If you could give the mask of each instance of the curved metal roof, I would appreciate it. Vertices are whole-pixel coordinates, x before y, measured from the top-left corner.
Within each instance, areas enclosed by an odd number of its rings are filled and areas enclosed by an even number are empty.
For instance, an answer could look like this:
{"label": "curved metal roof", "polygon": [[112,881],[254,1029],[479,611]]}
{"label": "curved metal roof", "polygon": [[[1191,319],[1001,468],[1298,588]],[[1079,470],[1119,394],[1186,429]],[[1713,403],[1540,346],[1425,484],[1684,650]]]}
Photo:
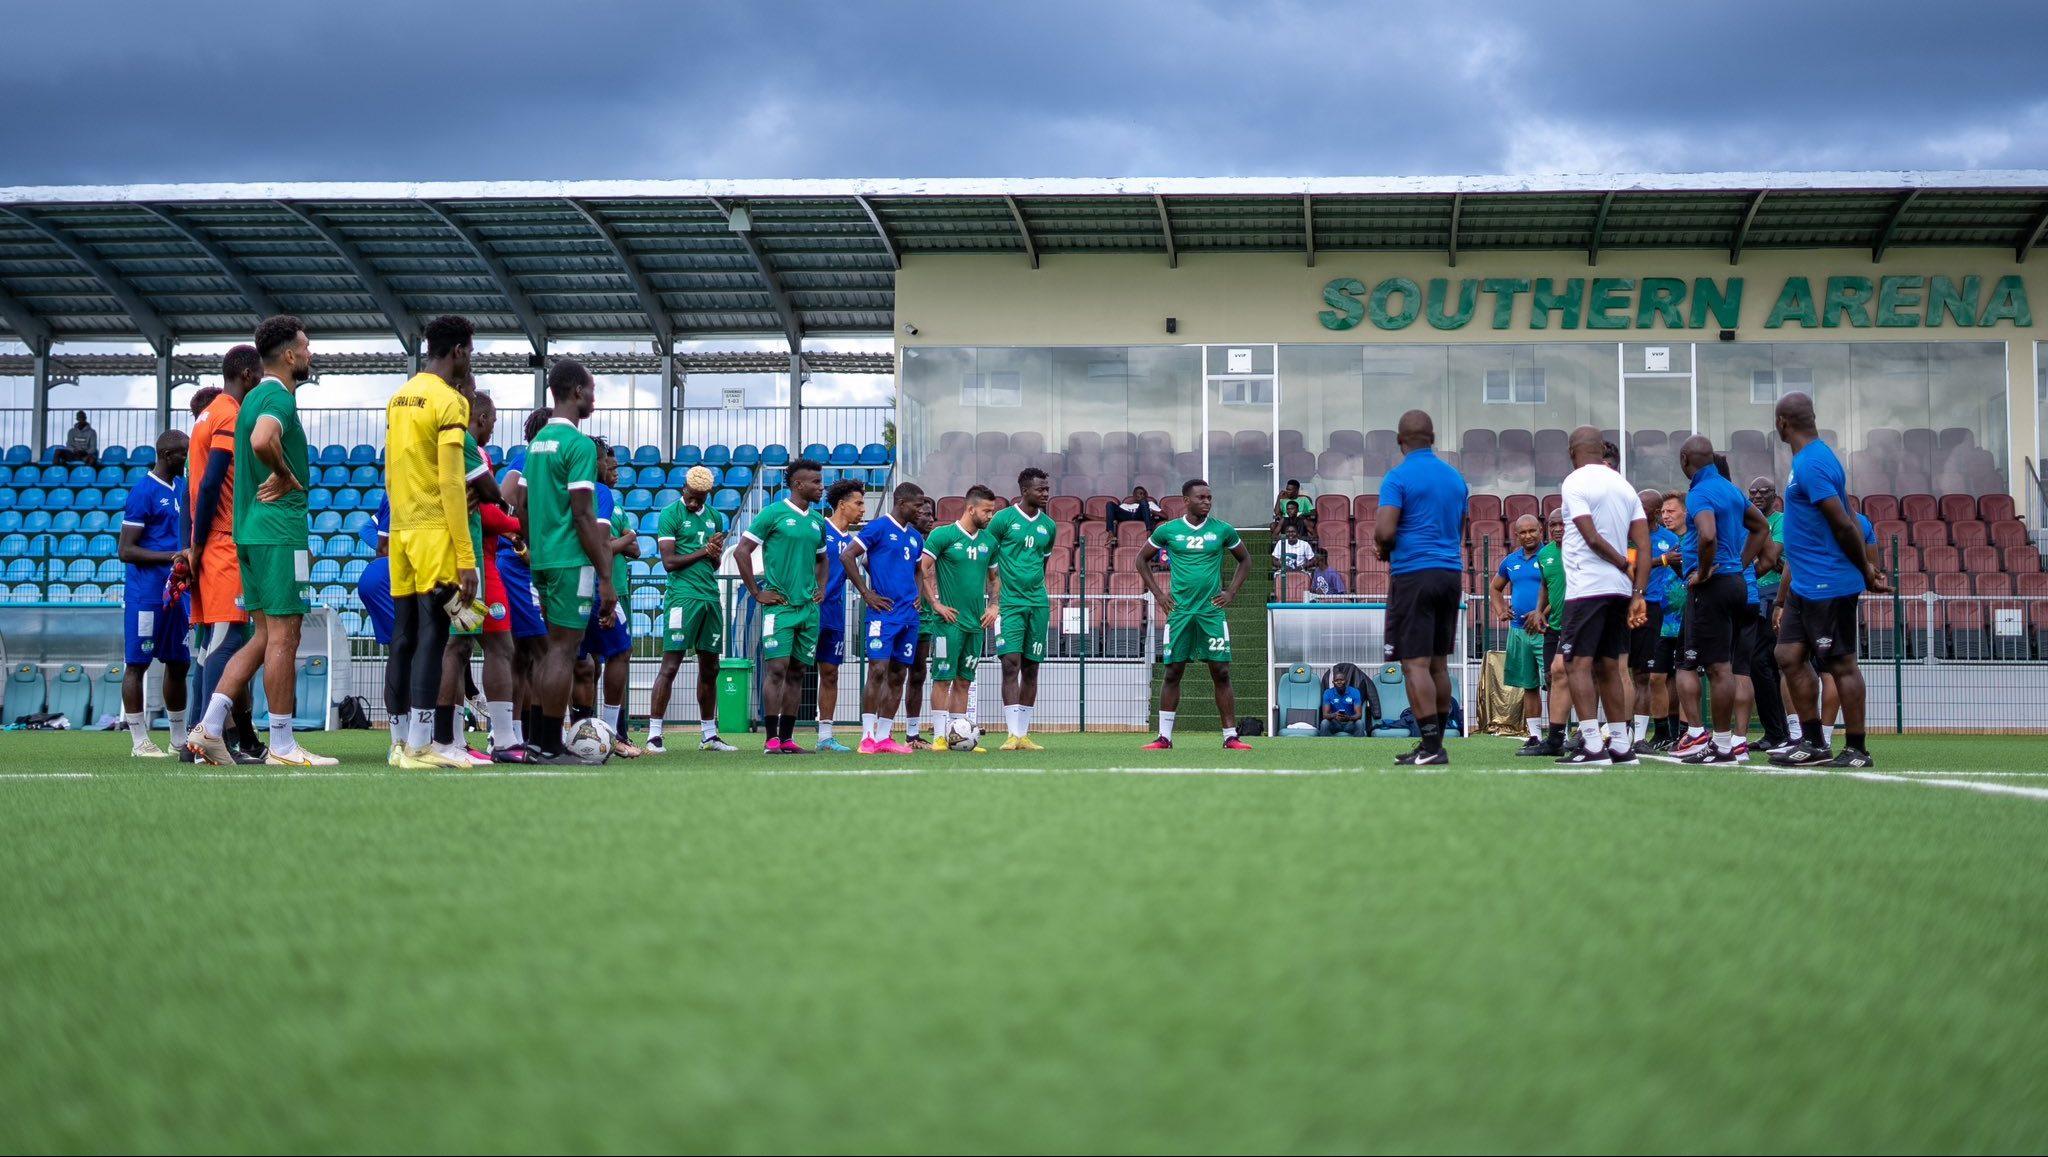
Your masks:
{"label": "curved metal roof", "polygon": [[422,320],[446,311],[470,316],[484,334],[560,339],[883,335],[892,328],[894,275],[903,260],[928,254],[1011,253],[1036,265],[1043,256],[1097,253],[1255,252],[1422,251],[1563,250],[1690,249],[1725,250],[1847,248],[1934,246],[2006,248],[2022,261],[2048,228],[2048,171],[1633,175],[1573,177],[658,181],[89,186],[0,188],[0,328],[26,342],[241,338],[267,312],[297,312],[322,337],[397,336],[415,343]]}

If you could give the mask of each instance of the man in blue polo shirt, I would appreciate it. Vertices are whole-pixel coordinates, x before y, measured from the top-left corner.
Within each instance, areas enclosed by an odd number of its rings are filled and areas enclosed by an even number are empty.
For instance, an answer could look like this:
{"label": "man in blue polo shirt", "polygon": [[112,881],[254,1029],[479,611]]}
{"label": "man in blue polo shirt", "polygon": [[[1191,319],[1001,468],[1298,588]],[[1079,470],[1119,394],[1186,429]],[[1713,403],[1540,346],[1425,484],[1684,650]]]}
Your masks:
{"label": "man in blue polo shirt", "polygon": [[1397,425],[1397,440],[1405,459],[1382,481],[1373,535],[1379,557],[1389,564],[1390,584],[1386,616],[1385,657],[1401,664],[1409,698],[1422,738],[1416,749],[1396,759],[1401,765],[1443,765],[1449,762],[1442,745],[1443,729],[1451,711],[1453,688],[1447,669],[1447,657],[1455,645],[1461,601],[1462,548],[1469,492],[1459,472],[1433,454],[1434,432],[1432,418],[1420,409],[1404,412]]}
{"label": "man in blue polo shirt", "polygon": [[[1787,574],[1775,656],[1790,698],[1788,705],[1801,719],[1801,743],[1772,760],[1787,767],[1820,764],[1848,768],[1874,767],[1865,744],[1865,685],[1856,660],[1857,603],[1865,590],[1881,594],[1889,588],[1885,577],[1866,547],[1866,533],[1846,504],[1845,475],[1838,457],[1819,437],[1811,396],[1796,392],[1780,398],[1774,418],[1779,436],[1794,453],[1784,492],[1784,561]],[[1843,717],[1845,750],[1834,756],[1820,725],[1818,680],[1812,666],[1817,663],[1821,671],[1834,677]]]}
{"label": "man in blue polo shirt", "polygon": [[1490,584],[1490,607],[1507,632],[1503,683],[1523,691],[1523,710],[1529,738],[1517,755],[1537,755],[1544,745],[1544,717],[1540,692],[1544,684],[1544,619],[1538,614],[1545,578],[1537,560],[1545,539],[1542,523],[1531,514],[1518,517],[1512,529],[1518,548],[1505,554]]}
{"label": "man in blue polo shirt", "polygon": [[1665,717],[1669,711],[1669,677],[1673,649],[1661,645],[1666,608],[1666,590],[1675,577],[1674,569],[1680,558],[1680,537],[1665,527],[1661,519],[1665,496],[1656,489],[1644,489],[1638,494],[1650,526],[1651,569],[1644,597],[1648,616],[1644,624],[1636,630],[1631,642],[1630,663],[1634,684],[1636,746],[1641,747],[1648,743],[1661,743],[1673,737],[1666,734]]}
{"label": "man in blue polo shirt", "polygon": [[1674,751],[1686,764],[1737,763],[1732,730],[1737,692],[1733,662],[1738,632],[1747,613],[1747,587],[1743,574],[1768,540],[1768,523],[1742,491],[1729,482],[1716,465],[1714,448],[1706,436],[1695,434],[1680,444],[1680,467],[1689,480],[1680,560],[1689,590],[1678,676],[1678,693],[1684,701],[1698,702],[1702,668],[1711,682],[1710,719],[1693,727]]}
{"label": "man in blue polo shirt", "polygon": [[1349,685],[1347,672],[1340,667],[1331,671],[1331,684],[1322,694],[1317,733],[1321,737],[1347,736],[1360,737],[1366,734],[1362,719],[1363,697],[1359,689]]}

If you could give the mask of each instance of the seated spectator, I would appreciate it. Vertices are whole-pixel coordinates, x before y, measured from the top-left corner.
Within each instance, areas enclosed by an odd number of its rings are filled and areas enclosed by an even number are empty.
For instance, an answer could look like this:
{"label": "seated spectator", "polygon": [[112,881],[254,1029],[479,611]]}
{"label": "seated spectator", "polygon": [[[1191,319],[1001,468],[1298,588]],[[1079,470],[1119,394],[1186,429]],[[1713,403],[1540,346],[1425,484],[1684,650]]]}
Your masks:
{"label": "seated spectator", "polygon": [[1152,499],[1144,486],[1136,486],[1130,496],[1119,503],[1112,504],[1108,509],[1106,517],[1107,528],[1113,540],[1119,523],[1127,521],[1138,521],[1142,523],[1148,535],[1164,520],[1163,510],[1157,502]]}
{"label": "seated spectator", "polygon": [[1271,555],[1278,564],[1276,571],[1297,572],[1309,570],[1316,552],[1312,544],[1302,537],[1302,527],[1291,523],[1287,527],[1283,538],[1275,542]]}
{"label": "seated spectator", "polygon": [[85,410],[78,410],[76,414],[76,422],[67,434],[65,445],[55,450],[53,460],[58,465],[82,464],[96,468],[99,463],[99,445],[97,432],[90,424]]}
{"label": "seated spectator", "polygon": [[1348,593],[1348,586],[1342,573],[1330,566],[1327,552],[1321,549],[1316,549],[1314,557],[1314,566],[1311,571],[1310,584],[1311,592],[1318,595],[1342,595]]}
{"label": "seated spectator", "polygon": [[1304,535],[1313,539],[1316,529],[1313,499],[1302,493],[1299,480],[1289,478],[1276,500],[1270,530],[1276,537],[1289,525],[1298,525]]}
{"label": "seated spectator", "polygon": [[1341,667],[1332,671],[1330,686],[1323,692],[1317,734],[1322,737],[1345,736],[1361,737],[1366,734],[1361,718],[1364,700],[1359,689],[1349,685],[1346,672]]}

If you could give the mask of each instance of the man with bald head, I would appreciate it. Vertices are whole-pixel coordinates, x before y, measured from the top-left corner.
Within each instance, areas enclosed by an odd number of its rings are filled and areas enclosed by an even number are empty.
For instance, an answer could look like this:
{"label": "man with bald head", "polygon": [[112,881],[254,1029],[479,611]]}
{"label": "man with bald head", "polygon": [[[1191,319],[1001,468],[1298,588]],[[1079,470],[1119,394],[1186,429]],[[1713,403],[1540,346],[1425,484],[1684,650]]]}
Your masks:
{"label": "man with bald head", "polygon": [[[1634,685],[1633,704],[1636,746],[1665,739],[1663,718],[1668,711],[1669,656],[1660,644],[1667,603],[1666,590],[1674,576],[1672,568],[1678,564],[1679,538],[1664,526],[1661,517],[1665,496],[1656,489],[1643,489],[1638,494],[1648,529],[1650,570],[1644,595],[1646,614],[1643,623],[1632,632],[1629,654],[1629,666]],[[1651,719],[1658,721],[1653,738]]]}
{"label": "man with bald head", "polygon": [[[1802,739],[1797,747],[1773,756],[1771,761],[1786,766],[1826,765],[1847,768],[1868,768],[1875,765],[1865,746],[1864,683],[1856,660],[1857,603],[1865,589],[1880,594],[1887,589],[1886,579],[1866,551],[1862,529],[1846,506],[1845,472],[1833,450],[1819,438],[1811,397],[1795,392],[1780,398],[1774,415],[1778,436],[1794,453],[1785,487],[1784,553],[1787,593],[1774,654],[1794,710],[1800,718]],[[1819,696],[1815,665],[1836,679],[1846,736],[1845,751],[1835,756],[1820,727]]]}
{"label": "man with bald head", "polygon": [[[1599,428],[1582,425],[1571,434],[1567,449],[1574,468],[1561,485],[1561,509],[1565,522],[1563,550],[1566,584],[1565,612],[1560,650],[1564,657],[1572,702],[1579,714],[1583,745],[1559,759],[1572,764],[1636,762],[1626,673],[1633,629],[1647,621],[1645,596],[1650,563],[1647,521],[1640,497],[1606,460],[1606,446]],[[1599,719],[1602,707],[1608,720],[1604,740]]]}
{"label": "man with bald head", "polygon": [[1409,699],[1422,739],[1416,748],[1395,760],[1401,765],[1443,765],[1449,762],[1442,745],[1443,731],[1451,712],[1453,691],[1446,659],[1455,646],[1461,603],[1462,549],[1469,491],[1458,471],[1433,454],[1434,432],[1432,418],[1420,409],[1404,412],[1397,425],[1397,441],[1404,453],[1403,461],[1382,481],[1373,534],[1379,557],[1389,563],[1390,580],[1385,637],[1385,658],[1402,666]]}
{"label": "man with bald head", "polygon": [[1734,661],[1737,636],[1748,611],[1747,585],[1744,575],[1768,541],[1768,525],[1762,515],[1716,466],[1714,449],[1709,439],[1697,433],[1680,444],[1680,468],[1689,480],[1681,554],[1688,596],[1677,690],[1683,701],[1698,702],[1702,669],[1711,681],[1710,719],[1693,726],[1674,751],[1685,764],[1738,763],[1731,727],[1738,711]]}
{"label": "man with bald head", "polygon": [[1523,712],[1529,738],[1517,755],[1536,755],[1544,742],[1541,690],[1544,685],[1544,619],[1540,612],[1545,578],[1537,560],[1545,542],[1544,528],[1534,515],[1524,515],[1518,518],[1511,529],[1518,547],[1503,557],[1490,584],[1490,603],[1496,619],[1504,624],[1507,634],[1503,683],[1523,691]]}

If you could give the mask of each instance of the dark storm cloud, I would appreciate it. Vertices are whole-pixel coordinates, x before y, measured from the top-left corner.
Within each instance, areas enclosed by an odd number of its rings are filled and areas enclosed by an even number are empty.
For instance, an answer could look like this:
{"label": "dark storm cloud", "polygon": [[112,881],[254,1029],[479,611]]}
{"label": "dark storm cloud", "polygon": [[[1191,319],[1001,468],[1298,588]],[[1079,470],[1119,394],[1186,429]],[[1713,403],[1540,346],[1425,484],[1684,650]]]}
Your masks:
{"label": "dark storm cloud", "polygon": [[13,6],[8,69],[0,77],[0,184],[208,180],[663,177],[1464,173],[1611,170],[2023,167],[2048,166],[2048,86],[2037,77],[2048,8],[2027,4],[1452,5],[1241,3],[822,4],[542,3],[144,3]]}

